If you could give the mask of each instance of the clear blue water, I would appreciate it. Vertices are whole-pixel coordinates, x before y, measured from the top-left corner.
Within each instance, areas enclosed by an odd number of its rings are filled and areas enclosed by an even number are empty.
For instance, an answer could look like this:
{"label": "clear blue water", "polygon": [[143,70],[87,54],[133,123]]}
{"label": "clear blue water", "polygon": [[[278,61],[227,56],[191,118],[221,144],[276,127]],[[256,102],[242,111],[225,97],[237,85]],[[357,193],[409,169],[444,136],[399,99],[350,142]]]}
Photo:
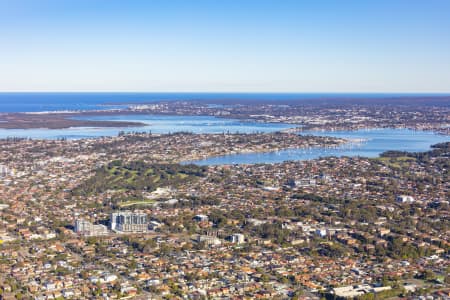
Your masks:
{"label": "clear blue water", "polygon": [[294,127],[293,125],[283,124],[275,124],[255,122],[246,122],[237,120],[218,118],[210,116],[169,116],[147,115],[117,115],[115,116],[93,116],[77,119],[125,121],[138,122],[147,124],[146,126],[132,127],[91,127],[60,129],[0,129],[0,138],[13,137],[21,137],[37,139],[53,139],[64,138],[71,139],[92,138],[106,136],[117,136],[120,131],[129,132],[149,132],[161,134],[178,132],[182,131],[196,133],[243,133],[272,132]]}
{"label": "clear blue water", "polygon": [[119,104],[128,103],[141,103],[161,101],[186,100],[198,100],[202,101],[213,100],[258,100],[262,101],[275,100],[312,100],[310,101],[325,99],[377,99],[389,97],[412,96],[443,96],[446,94],[383,94],[341,93],[3,93],[0,93],[0,112],[32,112],[41,111],[74,110],[103,109],[121,107]]}
{"label": "clear blue water", "polygon": [[324,136],[330,136],[356,140],[364,140],[361,142],[351,143],[335,148],[323,148],[295,149],[262,153],[252,153],[228,155],[201,160],[192,162],[201,165],[245,164],[270,163],[278,163],[291,160],[306,160],[329,156],[350,156],[377,157],[381,153],[390,150],[417,152],[425,151],[429,150],[431,145],[450,141],[450,137],[439,135],[429,132],[409,130],[410,129],[367,129],[369,130],[347,131],[306,132],[303,134],[310,134]]}

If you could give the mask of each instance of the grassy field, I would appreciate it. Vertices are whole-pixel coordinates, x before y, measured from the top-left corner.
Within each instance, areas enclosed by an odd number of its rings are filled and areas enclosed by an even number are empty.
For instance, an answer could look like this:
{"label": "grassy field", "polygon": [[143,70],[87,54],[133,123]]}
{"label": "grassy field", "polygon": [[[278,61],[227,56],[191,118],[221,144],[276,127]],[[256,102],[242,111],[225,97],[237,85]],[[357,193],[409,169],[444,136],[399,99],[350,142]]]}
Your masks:
{"label": "grassy field", "polygon": [[151,200],[145,199],[147,200],[134,200],[123,202],[118,204],[118,206],[122,208],[126,207],[135,206],[141,206],[152,205],[157,201]]}
{"label": "grassy field", "polygon": [[416,159],[412,157],[403,156],[399,157],[380,157],[375,159],[381,162],[385,165],[389,167],[397,168],[398,169],[408,166],[410,163],[415,161]]}

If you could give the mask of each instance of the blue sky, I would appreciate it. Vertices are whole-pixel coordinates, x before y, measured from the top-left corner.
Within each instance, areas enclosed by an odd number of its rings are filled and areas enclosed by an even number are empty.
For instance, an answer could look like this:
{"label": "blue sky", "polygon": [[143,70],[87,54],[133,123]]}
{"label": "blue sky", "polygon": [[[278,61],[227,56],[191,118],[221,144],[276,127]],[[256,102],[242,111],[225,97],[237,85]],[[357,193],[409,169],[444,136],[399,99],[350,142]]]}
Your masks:
{"label": "blue sky", "polygon": [[450,92],[450,0],[311,0],[307,1],[273,0],[145,0],[0,0],[0,91],[139,91],[274,92]]}

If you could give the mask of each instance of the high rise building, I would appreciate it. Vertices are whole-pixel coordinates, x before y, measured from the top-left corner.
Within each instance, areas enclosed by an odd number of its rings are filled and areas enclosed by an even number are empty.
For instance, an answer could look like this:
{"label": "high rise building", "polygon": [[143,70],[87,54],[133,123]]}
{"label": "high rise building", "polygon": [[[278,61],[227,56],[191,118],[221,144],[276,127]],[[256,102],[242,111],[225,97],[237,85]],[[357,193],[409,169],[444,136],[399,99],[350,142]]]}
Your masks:
{"label": "high rise building", "polygon": [[12,174],[12,172],[8,167],[4,165],[0,165],[0,177],[5,177]]}
{"label": "high rise building", "polygon": [[96,225],[86,220],[82,219],[77,219],[75,223],[75,232],[82,235],[89,236],[93,236],[104,235],[108,234],[108,231],[106,226],[100,224]]}
{"label": "high rise building", "polygon": [[111,230],[121,232],[147,232],[148,230],[149,222],[148,217],[146,213],[140,212],[122,211],[120,212],[116,212],[111,214]]}
{"label": "high rise building", "polygon": [[229,239],[232,243],[241,244],[245,242],[245,237],[244,235],[239,233],[234,233],[236,234],[232,234],[229,238]]}

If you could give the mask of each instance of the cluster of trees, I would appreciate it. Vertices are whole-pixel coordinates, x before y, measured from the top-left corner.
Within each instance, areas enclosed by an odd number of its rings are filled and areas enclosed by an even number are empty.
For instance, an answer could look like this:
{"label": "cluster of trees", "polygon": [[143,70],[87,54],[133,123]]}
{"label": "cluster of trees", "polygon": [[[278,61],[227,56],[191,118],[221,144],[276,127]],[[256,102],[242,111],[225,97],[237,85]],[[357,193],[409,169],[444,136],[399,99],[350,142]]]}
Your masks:
{"label": "cluster of trees", "polygon": [[216,206],[220,204],[220,199],[216,197],[202,197],[190,196],[184,201],[180,201],[171,206],[177,208],[190,207],[211,206]]}
{"label": "cluster of trees", "polygon": [[430,158],[435,157],[433,158],[440,157],[450,157],[450,142],[441,143],[437,144],[431,146],[432,150],[424,152],[417,152],[395,151],[387,151],[381,154],[380,157],[387,157],[391,158],[408,157],[415,158],[423,162],[429,161]]}
{"label": "cluster of trees", "polygon": [[120,238],[127,244],[127,245],[140,252],[145,253],[149,253],[158,246],[155,240],[151,239],[145,239],[145,240],[132,237],[133,236],[124,236]]}
{"label": "cluster of trees", "polygon": [[410,243],[404,243],[400,237],[394,238],[389,239],[389,243],[386,251],[386,255],[396,259],[400,259],[417,258],[431,255],[433,253],[431,249],[422,247],[417,247]]}
{"label": "cluster of trees", "polygon": [[268,222],[258,226],[254,226],[249,224],[246,224],[245,228],[251,231],[253,235],[258,236],[264,239],[269,239],[276,242],[277,244],[282,245],[287,243],[289,238],[291,234],[290,230],[283,228],[282,223],[280,222],[276,222],[270,223]]}

